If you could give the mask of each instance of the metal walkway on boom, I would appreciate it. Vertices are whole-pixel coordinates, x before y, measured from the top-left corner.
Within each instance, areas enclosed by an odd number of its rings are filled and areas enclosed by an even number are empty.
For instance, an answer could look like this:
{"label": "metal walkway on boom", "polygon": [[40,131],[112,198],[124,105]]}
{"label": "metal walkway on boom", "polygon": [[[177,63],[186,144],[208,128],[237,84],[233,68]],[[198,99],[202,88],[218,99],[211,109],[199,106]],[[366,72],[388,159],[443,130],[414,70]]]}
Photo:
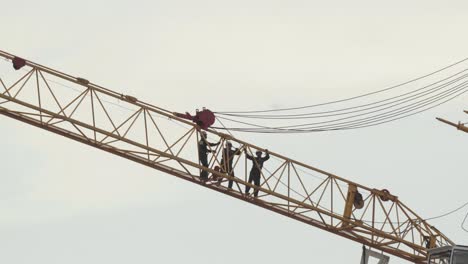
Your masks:
{"label": "metal walkway on boom", "polygon": [[[209,167],[204,167],[199,164],[197,152],[200,130],[199,126],[166,110],[141,101],[134,97],[121,94],[95,84],[85,79],[63,73],[0,51],[0,56],[9,63],[0,63],[0,114],[139,163],[202,186],[322,229],[379,250],[416,263],[423,263],[427,257],[428,249],[455,244],[388,191],[367,187],[270,151],[273,161],[267,163],[261,175],[260,187],[248,183],[248,169],[250,165],[244,155],[236,156],[233,166],[237,177],[232,177],[213,168],[221,165],[221,149],[228,140],[250,155],[262,148],[208,128],[209,139],[222,143],[213,149],[214,153],[209,161]],[[245,186],[260,190],[260,197],[254,198],[243,193]],[[212,179],[217,178],[223,181],[202,181],[199,176],[202,169],[208,171]],[[185,128],[178,135],[167,123],[175,122]],[[108,102],[118,102],[118,106],[132,110],[127,116]],[[61,92],[60,84],[75,90],[73,94]],[[234,188],[230,190],[224,185],[227,180],[234,180]]]}

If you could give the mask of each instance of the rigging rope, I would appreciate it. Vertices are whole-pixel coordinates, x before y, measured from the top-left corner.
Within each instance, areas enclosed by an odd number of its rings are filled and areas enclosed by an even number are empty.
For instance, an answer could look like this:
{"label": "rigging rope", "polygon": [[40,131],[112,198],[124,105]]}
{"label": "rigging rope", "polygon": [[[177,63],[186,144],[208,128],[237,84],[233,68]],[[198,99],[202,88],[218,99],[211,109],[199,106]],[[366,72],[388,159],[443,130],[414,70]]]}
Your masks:
{"label": "rigging rope", "polygon": [[[377,91],[339,100],[318,104],[296,107],[256,111],[216,112],[219,122],[222,123],[221,119],[230,122],[229,126],[214,127],[221,130],[254,133],[303,133],[357,129],[374,126],[402,119],[428,110],[459,97],[467,91],[468,85],[468,68],[464,67],[444,76],[414,89],[382,99],[376,99],[370,102],[365,102],[347,106],[337,105],[331,109],[326,109],[310,112],[284,112],[334,104],[358,99],[385,92],[429,77],[468,61],[468,57],[448,66],[411,80]],[[318,121],[310,122],[299,122],[303,119],[313,119]],[[252,122],[244,119],[256,120]]]}
{"label": "rigging rope", "polygon": [[[342,113],[332,114],[331,113],[341,112],[346,110],[350,110],[360,108],[377,104],[392,100],[400,97],[404,97],[393,102],[398,102],[408,98],[412,98],[414,97],[419,98],[421,94],[426,95],[432,92],[440,90],[446,87],[451,84],[455,83],[468,77],[468,74],[465,74],[455,79],[443,84],[434,87],[428,90],[428,92],[421,92],[411,96],[405,97],[404,96],[420,91],[442,82],[450,79],[464,72],[468,71],[468,68],[461,71],[448,77],[415,90],[396,96],[375,102],[357,106],[340,109],[336,110],[317,112],[298,114],[274,115],[247,115],[225,114],[218,114],[220,115],[234,117],[256,119],[301,119],[318,118],[342,115],[369,110],[383,106],[393,103],[391,102],[377,106],[367,108],[359,110],[350,111]],[[329,114],[331,115],[320,115],[322,114]]]}
{"label": "rigging rope", "polygon": [[277,109],[262,110],[250,111],[226,111],[214,112],[220,114],[231,114],[254,113],[263,113],[283,111],[287,111],[304,109],[333,104],[343,102],[349,101],[360,98],[380,93],[401,87],[402,86],[409,84],[428,77],[436,74],[453,67],[462,63],[468,61],[468,57],[461,60],[442,68],[427,74],[410,80],[393,86],[376,91],[367,93],[352,97],[334,101],[323,103],[304,106],[298,107],[285,108]]}
{"label": "rigging rope", "polygon": [[433,217],[424,219],[425,221],[437,219],[445,217],[455,213],[459,211],[465,207],[468,206],[468,202],[466,202],[466,203],[459,207],[453,210],[438,216]]}
{"label": "rigging rope", "polygon": [[[230,130],[242,132],[271,133],[296,133],[315,132],[337,130],[345,130],[368,127],[386,123],[404,118],[426,111],[450,101],[458,97],[467,92],[468,81],[463,82],[463,83],[432,96],[407,105],[402,107],[393,109],[389,111],[378,114],[375,113],[394,107],[403,103],[396,104],[392,106],[362,114],[326,121],[286,126],[278,126],[276,127],[260,125],[224,117],[218,117],[221,119],[248,126],[249,127],[229,127]],[[336,122],[339,121],[355,118],[357,119],[345,122]],[[436,104],[431,106],[425,107],[432,104]],[[446,100],[442,100],[448,97],[450,97]],[[370,114],[376,114],[369,117]],[[222,130],[227,128],[218,128]],[[357,118],[367,116],[359,119]],[[321,124],[328,124],[319,126]],[[441,101],[441,103],[436,103]]]}
{"label": "rigging rope", "polygon": [[468,217],[468,211],[467,214],[466,214],[464,219],[462,223],[461,224],[461,228],[466,232],[468,232],[468,231],[465,227],[465,223]]}

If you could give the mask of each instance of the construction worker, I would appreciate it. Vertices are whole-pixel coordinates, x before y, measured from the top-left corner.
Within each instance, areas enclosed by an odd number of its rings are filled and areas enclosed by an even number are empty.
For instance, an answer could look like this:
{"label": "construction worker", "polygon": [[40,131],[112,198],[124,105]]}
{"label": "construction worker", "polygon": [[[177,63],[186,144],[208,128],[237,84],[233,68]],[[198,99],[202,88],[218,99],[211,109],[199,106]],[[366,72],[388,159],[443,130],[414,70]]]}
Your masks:
{"label": "construction worker", "polygon": [[[200,133],[201,137],[200,141],[198,143],[198,151],[200,164],[205,167],[209,167],[208,160],[208,153],[214,153],[215,151],[210,150],[209,147],[216,146],[220,144],[220,142],[216,143],[212,143],[208,142],[207,137],[207,132],[203,131]],[[208,171],[204,170],[201,170],[200,176],[201,180],[207,180],[208,178]]]}
{"label": "construction worker", "polygon": [[[240,155],[241,153],[239,148],[232,148],[232,143],[228,141],[227,140],[226,145],[226,146],[223,150],[221,163],[222,171],[228,175],[234,177],[234,172],[232,167],[233,165],[234,156],[236,155]],[[231,189],[233,184],[233,180],[229,180],[228,187],[230,189]]]}
{"label": "construction worker", "polygon": [[[246,151],[246,155],[247,159],[252,160],[253,164],[252,168],[249,175],[248,183],[250,183],[250,185],[253,181],[255,186],[260,187],[261,171],[263,167],[264,162],[268,160],[270,157],[269,152],[270,151],[266,150],[266,156],[262,158],[262,151],[256,151],[256,157],[254,157],[250,156]],[[245,193],[249,196],[250,187],[251,186],[246,185]],[[255,188],[254,193],[254,197],[258,197],[258,194],[259,190]]]}

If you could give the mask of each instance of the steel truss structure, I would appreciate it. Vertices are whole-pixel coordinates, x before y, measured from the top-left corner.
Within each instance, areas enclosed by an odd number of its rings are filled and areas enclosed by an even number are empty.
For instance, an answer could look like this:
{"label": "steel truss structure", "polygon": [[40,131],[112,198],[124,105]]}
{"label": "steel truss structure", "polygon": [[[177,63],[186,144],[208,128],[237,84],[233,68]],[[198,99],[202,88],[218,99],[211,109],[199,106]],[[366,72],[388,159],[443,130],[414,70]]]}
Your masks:
{"label": "steel truss structure", "polygon": [[[143,102],[132,96],[124,95],[94,84],[83,78],[73,76],[27,61],[21,70],[15,71],[11,65],[14,55],[0,51],[1,58],[8,62],[0,67],[0,114],[150,167],[224,194],[319,228],[415,263],[424,263],[429,248],[455,244],[389,192],[367,187],[270,151],[271,160],[265,163],[260,188],[248,182],[248,171],[252,165],[244,154],[236,155],[233,164],[235,178],[213,168],[221,165],[222,148],[229,139],[241,152],[252,154],[265,149],[211,129],[207,129],[209,141],[222,143],[212,149],[214,153],[210,158],[209,167],[203,167],[198,160],[197,150],[200,133],[198,126],[184,119],[176,117],[172,112]],[[259,190],[260,195],[256,198],[243,193],[246,186]],[[210,178],[206,181],[199,177],[201,170],[209,171]],[[235,182],[232,190],[225,186],[228,180]],[[177,130],[169,125],[178,123]],[[128,109],[126,113],[122,113],[122,108]],[[70,88],[65,93],[63,87]]]}

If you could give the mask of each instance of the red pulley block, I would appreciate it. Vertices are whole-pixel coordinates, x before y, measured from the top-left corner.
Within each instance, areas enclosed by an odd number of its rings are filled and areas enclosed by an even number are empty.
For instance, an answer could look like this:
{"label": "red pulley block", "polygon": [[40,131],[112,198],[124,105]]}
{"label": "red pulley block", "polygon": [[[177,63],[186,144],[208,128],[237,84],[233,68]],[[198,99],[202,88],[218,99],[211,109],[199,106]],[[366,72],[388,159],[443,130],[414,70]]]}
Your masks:
{"label": "red pulley block", "polygon": [[202,111],[198,111],[198,109],[194,117],[190,113],[186,112],[185,114],[175,113],[173,114],[179,117],[191,120],[197,124],[200,128],[205,130],[209,128],[210,126],[214,124],[215,120],[215,116],[213,112],[207,109],[203,108],[203,110]]}
{"label": "red pulley block", "polygon": [[12,61],[13,63],[13,67],[15,70],[19,70],[20,69],[26,65],[26,60],[23,59],[18,57],[14,57]]}

